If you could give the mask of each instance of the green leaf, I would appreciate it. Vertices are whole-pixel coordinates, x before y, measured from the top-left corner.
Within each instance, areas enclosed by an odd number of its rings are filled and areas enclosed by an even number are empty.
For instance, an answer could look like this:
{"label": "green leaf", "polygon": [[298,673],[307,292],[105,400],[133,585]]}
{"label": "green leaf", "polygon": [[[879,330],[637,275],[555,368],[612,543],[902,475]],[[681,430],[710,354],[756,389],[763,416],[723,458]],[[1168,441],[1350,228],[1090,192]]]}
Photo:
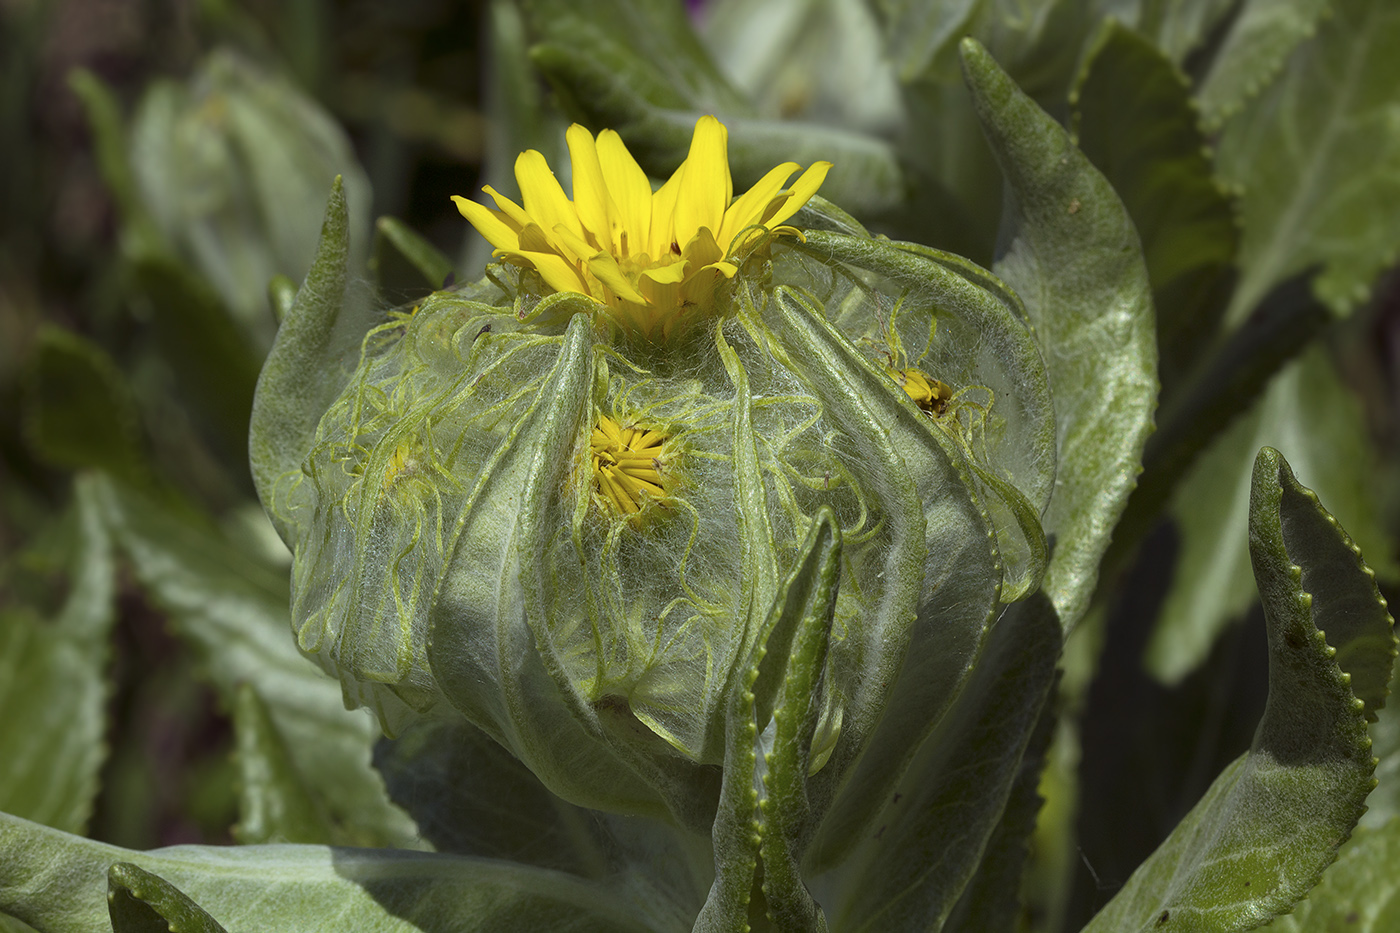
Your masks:
{"label": "green leaf", "polygon": [[1057,720],[1052,702],[1042,707],[1039,720],[1024,754],[999,823],[988,841],[975,875],[964,889],[943,930],[947,933],[1011,933],[1016,929],[1021,906],[1020,899],[1008,893],[1020,889],[1029,854],[1031,838],[1037,827],[1038,816],[1045,801],[1040,794],[1040,786]]}
{"label": "green leaf", "polygon": [[557,90],[565,110],[595,130],[611,127],[620,133],[643,168],[656,177],[667,177],[686,157],[697,118],[706,113],[717,114],[729,130],[729,161],[737,189],[753,183],[775,165],[791,160],[806,165],[821,158],[834,164],[821,189],[826,197],[857,213],[894,210],[904,198],[903,175],[892,146],[875,136],[834,127],[754,119],[749,104],[722,79],[695,36],[682,7],[657,0],[616,0],[584,7],[558,0],[535,0],[527,5],[529,23],[540,41],[531,51],[532,59]]}
{"label": "green leaf", "polygon": [[310,792],[323,803],[334,829],[333,842],[417,847],[413,823],[387,800],[382,781],[370,765],[370,749],[379,731],[366,712],[345,710],[339,685],[298,653],[290,630],[286,573],[258,563],[220,538],[218,534],[170,512],[153,501],[113,482],[99,483],[95,490],[106,520],[140,583],[170,616],[174,632],[193,649],[203,671],[229,708],[238,708],[238,685],[246,683],[256,692],[286,746],[288,757]]}
{"label": "green leaf", "polygon": [[[1010,607],[993,629],[984,653],[954,708],[922,746],[898,787],[885,800],[874,830],[857,843],[849,860],[833,873],[828,886],[816,879],[817,889],[839,892],[839,903],[833,905],[834,927],[843,930],[892,930],[941,929],[979,867],[1010,806],[1025,807],[1025,801],[1012,801],[1013,788],[1025,789],[1022,766],[1053,685],[1062,632],[1049,600],[1041,593]],[[1029,830],[1030,822],[1024,812],[1009,815],[1017,834]]]}
{"label": "green leaf", "polygon": [[[1383,710],[1378,720],[1370,729],[1373,740],[1373,752],[1378,760],[1376,775],[1379,787],[1367,799],[1368,809],[1361,822],[1361,826],[1368,829],[1380,829],[1400,817],[1400,702],[1391,702],[1389,710]],[[1391,674],[1390,693],[1395,696],[1400,690],[1400,663]]]}
{"label": "green leaf", "polygon": [[95,344],[71,332],[48,325],[39,331],[27,395],[24,424],[29,445],[38,456],[52,465],[66,469],[102,468],[133,481],[147,477],[147,471],[135,402],[128,384],[107,353]]}
{"label": "green leaf", "polygon": [[1344,848],[1337,862],[1327,870],[1318,886],[1295,909],[1291,915],[1280,917],[1266,928],[1272,933],[1334,933],[1385,933],[1395,928],[1400,919],[1397,907],[1400,902],[1400,877],[1393,868],[1400,863],[1400,821],[1393,820],[1378,829],[1359,829]]}
{"label": "green leaf", "polygon": [[1076,143],[1119,193],[1141,239],[1156,310],[1162,381],[1168,386],[1191,367],[1199,351],[1210,343],[1223,312],[1239,235],[1230,201],[1217,183],[1184,76],[1146,38],[1109,20],[1094,38],[1069,99],[1075,111]]}
{"label": "green leaf", "polygon": [[1326,0],[1243,0],[1228,32],[1213,57],[1211,68],[1201,83],[1198,100],[1207,126],[1214,129],[1240,110],[1249,99],[1258,95],[1273,80],[1298,44],[1312,36],[1320,19],[1331,4]]}
{"label": "green leaf", "polygon": [[189,262],[260,351],[266,350],[271,334],[265,291],[268,280],[278,273],[301,275],[314,259],[317,217],[321,216],[324,192],[335,176],[344,176],[354,240],[351,265],[359,273],[368,241],[371,190],[344,131],[332,116],[292,82],[226,46],[211,50],[186,82],[153,81],[146,90],[131,123],[131,162],[141,198],[164,236],[163,252]]}
{"label": "green leaf", "polygon": [[374,764],[383,773],[391,795],[417,822],[424,836],[439,852],[486,858],[564,872],[572,876],[619,884],[657,928],[689,929],[702,902],[713,861],[709,848],[697,837],[663,823],[579,808],[551,793],[527,767],[483,732],[462,719],[422,719],[394,739],[379,742]]}
{"label": "green leaf", "polygon": [[265,704],[251,685],[244,683],[236,687],[233,714],[239,784],[239,822],[233,829],[240,844],[255,844],[271,842],[324,842],[337,838],[317,799],[306,785],[288,748]]}
{"label": "green leaf", "polygon": [[1181,543],[1173,582],[1150,639],[1145,658],[1146,666],[1161,682],[1176,684],[1203,661],[1222,630],[1252,604],[1256,592],[1249,579],[1246,535],[1252,454],[1265,444],[1281,450],[1309,482],[1386,577],[1396,574],[1389,536],[1376,511],[1371,487],[1377,455],[1371,446],[1364,415],[1354,394],[1341,382],[1325,350],[1318,346],[1280,372],[1255,407],[1220,437],[1194,465],[1177,490],[1170,509],[1178,524]]}
{"label": "green leaf", "polygon": [[[1140,0],[1141,9],[1136,19],[1126,16],[1121,22],[1131,25],[1141,34],[1150,37],[1158,49],[1174,63],[1181,64],[1186,56],[1206,40],[1238,0]],[[1122,12],[1111,7],[1109,11],[1117,16]]]}
{"label": "green leaf", "polygon": [[68,84],[81,101],[93,140],[99,169],[103,180],[119,208],[125,223],[126,248],[138,253],[159,248],[160,235],[141,200],[128,156],[127,136],[120,103],[112,89],[92,72],[84,68],[75,68],[68,74]]}
{"label": "green leaf", "polygon": [[[984,45],[997,62],[1013,75],[1016,82],[1042,106],[1059,112],[1076,69],[1084,43],[1097,21],[1095,5],[1076,0],[1042,0],[1029,4],[1022,0],[982,0],[973,23],[966,33]],[[951,68],[949,77],[955,79],[957,72]]]}
{"label": "green leaf", "polygon": [[75,483],[73,512],[76,532],[68,574],[71,585],[65,603],[54,621],[43,621],[25,609],[0,609],[0,763],[0,808],[64,830],[82,831],[88,822],[99,787],[99,771],[105,758],[108,633],[114,618],[115,572],[108,534],[102,524],[93,479],[84,478]]}
{"label": "green leaf", "polygon": [[[684,7],[662,0],[599,0],[584,7],[562,0],[527,0],[524,5],[528,24],[537,41],[548,47],[576,48],[601,61],[606,60],[618,65],[617,86],[633,88],[631,93],[662,109],[694,108],[705,112],[746,112],[749,106],[718,71],[697,37]],[[566,105],[589,106],[586,101],[566,100]],[[571,97],[572,87],[561,90]]]}
{"label": "green leaf", "polygon": [[395,217],[383,216],[376,221],[371,267],[382,289],[404,291],[417,294],[432,290],[444,288],[453,271],[452,263],[433,244]]}
{"label": "green leaf", "polygon": [[1196,806],[1085,931],[1169,931],[1177,929],[1248,930],[1289,909],[1312,888],[1364,811],[1364,800],[1376,783],[1365,714],[1384,699],[1374,686],[1380,672],[1388,673],[1395,651],[1389,616],[1355,547],[1308,490],[1300,486],[1278,452],[1265,447],[1256,458],[1250,504],[1251,557],[1268,627],[1270,688],[1267,705],[1250,751],[1225,769]]}
{"label": "green leaf", "polygon": [[134,260],[131,269],[134,287],[151,318],[151,329],[162,356],[173,371],[182,395],[193,403],[213,429],[225,453],[243,452],[260,361],[250,342],[222,302],[203,280],[176,261],[161,255],[147,255]]}
{"label": "green leaf", "polygon": [[226,933],[225,929],[197,904],[168,881],[129,862],[117,862],[108,870],[108,908],[114,933]]}
{"label": "green leaf", "polygon": [[1003,232],[1004,251],[993,269],[1023,300],[1046,362],[1058,425],[1058,468],[1055,494],[1044,517],[1045,530],[1058,538],[1044,585],[1068,631],[1085,612],[1097,580],[1098,566],[1139,471],[1156,395],[1156,348],[1150,287],[1137,235],[1127,212],[1106,180],[1075,147],[1061,126],[1018,89],[978,43],[967,39],[962,46],[966,79],[985,132],[1008,184],[1007,227]]}
{"label": "green leaf", "polygon": [[342,183],[338,176],[331,192],[316,258],[281,325],[258,379],[249,422],[249,454],[254,481],[262,502],[285,541],[290,537],[271,504],[277,476],[299,468],[314,439],[317,424],[341,386],[333,374],[340,368],[333,336],[344,305],[349,249],[349,219]]}
{"label": "green leaf", "polygon": [[1222,176],[1242,188],[1243,237],[1240,282],[1227,314],[1227,324],[1238,324],[1276,283],[1317,263],[1324,267],[1313,285],[1319,298],[1337,313],[1346,313],[1365,300],[1377,275],[1396,258],[1400,235],[1400,123],[1394,119],[1394,102],[1400,95],[1400,62],[1393,50],[1400,46],[1400,7],[1388,0],[1343,0],[1319,27],[1316,37],[1297,49],[1281,79],[1226,126],[1221,136],[1218,161]]}
{"label": "green leaf", "polygon": [[869,5],[874,9],[883,29],[887,55],[897,64],[900,78],[907,83],[930,72],[938,63],[950,72],[955,66],[952,60],[954,43],[965,35],[982,0],[953,0],[943,3],[929,3],[912,0],[872,0]]}
{"label": "green leaf", "polygon": [[568,933],[635,933],[678,930],[675,925],[660,927],[637,919],[639,908],[613,888],[587,882],[562,873],[480,859],[386,850],[344,849],[313,846],[176,847],[143,853],[114,847],[56,831],[0,813],[0,907],[44,933],[110,933],[105,881],[113,863],[129,863],[160,877],[230,930],[294,930],[304,933],[352,930],[370,933],[523,933],[546,930]]}

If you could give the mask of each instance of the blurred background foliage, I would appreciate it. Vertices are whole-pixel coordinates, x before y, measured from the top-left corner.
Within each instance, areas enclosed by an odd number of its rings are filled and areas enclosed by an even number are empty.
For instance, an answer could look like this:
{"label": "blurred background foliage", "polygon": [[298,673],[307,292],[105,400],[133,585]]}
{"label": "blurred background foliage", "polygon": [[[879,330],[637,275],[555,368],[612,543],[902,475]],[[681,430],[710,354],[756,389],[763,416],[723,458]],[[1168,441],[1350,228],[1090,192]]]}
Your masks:
{"label": "blurred background foliage", "polygon": [[[73,472],[97,466],[158,498],[165,506],[240,543],[274,570],[288,560],[257,506],[247,471],[246,430],[254,380],[276,327],[266,284],[279,273],[298,282],[311,262],[330,181],[346,175],[365,290],[371,216],[397,215],[450,251],[461,250],[466,230],[448,195],[476,190],[485,143],[481,109],[483,3],[184,2],[180,0],[20,0],[0,6],[0,520],[0,595],[6,612],[53,618],[69,587]],[[110,646],[95,671],[108,685],[105,759],[95,809],[68,827],[136,849],[182,842],[229,842],[237,813],[231,708],[210,686],[204,660],[172,631],[168,612],[124,572],[117,585]]]}
{"label": "blurred background foliage", "polygon": [[[297,699],[264,676],[278,650],[253,633],[285,632],[286,553],[263,517],[248,477],[245,439],[253,386],[288,291],[306,273],[332,177],[346,177],[361,295],[376,308],[401,304],[481,268],[489,253],[448,200],[488,181],[509,192],[514,153],[535,146],[555,160],[568,119],[635,125],[638,156],[654,174],[675,163],[667,114],[709,108],[734,121],[737,176],[799,120],[806,140],[839,147],[829,196],[875,229],[991,262],[1001,184],[961,87],[950,36],[973,31],[1044,108],[1076,130],[1081,147],[1120,191],[1142,234],[1158,308],[1163,396],[1145,473],[1110,552],[1099,596],[1069,645],[1042,815],[1026,883],[1027,925],[1075,930],[1110,897],[1251,738],[1266,692],[1264,637],[1243,535],[1251,462],[1261,444],[1278,446],[1357,541],[1389,594],[1396,590],[1400,278],[1392,268],[1400,235],[1371,217],[1400,186],[1392,155],[1342,138],[1329,162],[1301,167],[1323,177],[1358,173],[1360,195],[1262,174],[1273,115],[1295,108],[1301,127],[1336,101],[1307,95],[1371,25],[1322,11],[1324,4],[1287,4],[1304,28],[1225,57],[1255,4],[1196,3],[1205,20],[1190,23],[1131,0],[1026,5],[1020,24],[996,3],[931,5],[962,14],[914,21],[922,5],[850,0],[716,0],[689,6],[710,64],[695,70],[687,33],[659,31],[651,58],[618,52],[615,75],[642,99],[622,106],[603,80],[593,96],[576,95],[586,64],[568,57],[568,19],[543,0],[518,7],[503,0],[0,0],[0,713],[73,735],[39,752],[0,728],[0,751],[71,756],[72,804],[44,809],[42,793],[0,774],[0,808],[126,847],[260,840],[253,778],[246,749],[292,740]],[[308,804],[305,839],[412,845],[413,827],[394,810],[355,822]],[[23,696],[68,684],[70,706],[31,711]],[[1379,101],[1400,99],[1400,73],[1372,62]],[[245,655],[199,635],[212,624],[247,636]],[[194,553],[219,585],[178,572]],[[322,683],[307,709],[332,710],[339,698]],[[363,743],[358,719],[327,726]],[[1220,64],[1238,60],[1255,70],[1238,76]],[[1110,12],[1139,31],[1101,25]]]}

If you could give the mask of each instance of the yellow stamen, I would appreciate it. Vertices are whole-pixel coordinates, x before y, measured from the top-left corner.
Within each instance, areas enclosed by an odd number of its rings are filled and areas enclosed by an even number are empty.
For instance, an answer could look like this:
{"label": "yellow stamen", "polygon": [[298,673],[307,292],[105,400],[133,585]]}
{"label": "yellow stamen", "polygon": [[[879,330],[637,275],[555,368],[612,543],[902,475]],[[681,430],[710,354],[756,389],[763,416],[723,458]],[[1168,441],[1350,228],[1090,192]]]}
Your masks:
{"label": "yellow stamen", "polygon": [[515,164],[523,206],[486,187],[496,209],[458,197],[453,198],[464,217],[495,247],[495,257],[537,271],[546,288],[589,295],[623,328],[647,337],[670,335],[683,321],[713,311],[715,287],[738,272],[735,256],[752,245],[757,237],[798,233],[784,223],[814,195],[832,166],[823,160],[812,164],[790,187],[784,187],[800,166],[790,161],[771,170],[744,195],[734,197],[727,155],[727,129],[711,115],[697,121],[688,158],[654,194],[644,173],[615,132],[604,129],[595,139],[583,126],[573,125],[566,134],[573,170],[573,199],[567,198],[541,154],[530,149]]}
{"label": "yellow stamen", "polygon": [[598,502],[622,516],[636,516],[648,501],[663,501],[667,494],[668,478],[665,474],[665,445],[669,438],[659,431],[633,426],[624,427],[612,418],[601,416],[591,435],[590,448],[593,474]]}

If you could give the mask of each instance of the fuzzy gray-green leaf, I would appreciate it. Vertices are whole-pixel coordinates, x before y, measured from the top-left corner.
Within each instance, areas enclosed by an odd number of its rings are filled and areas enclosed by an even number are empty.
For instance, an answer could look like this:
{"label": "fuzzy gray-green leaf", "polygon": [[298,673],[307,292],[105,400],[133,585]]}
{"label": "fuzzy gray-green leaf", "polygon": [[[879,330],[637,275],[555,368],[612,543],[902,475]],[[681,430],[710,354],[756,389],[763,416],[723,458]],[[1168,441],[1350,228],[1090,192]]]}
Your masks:
{"label": "fuzzy gray-green leaf", "polygon": [[866,931],[940,929],[978,868],[984,850],[1001,820],[1055,677],[1061,630],[1048,599],[1039,594],[1009,608],[990,634],[989,644],[956,704],[922,746],[900,785],[880,800],[883,810],[870,832],[856,842],[849,862],[835,872],[831,888],[841,893],[840,903],[832,905],[837,929]]}
{"label": "fuzzy gray-green leaf", "polygon": [[1313,34],[1319,20],[1332,4],[1325,0],[1242,0],[1226,36],[1213,57],[1213,64],[1201,83],[1198,94],[1201,108],[1208,126],[1215,128],[1238,111],[1249,99],[1258,95],[1275,77],[1297,45]]}
{"label": "fuzzy gray-green leaf", "polygon": [[10,913],[44,933],[111,933],[105,884],[109,866],[122,861],[159,876],[230,930],[296,930],[302,933],[329,933],[352,929],[362,933],[528,933],[546,929],[560,933],[658,933],[658,927],[636,918],[637,909],[618,890],[561,873],[490,860],[400,851],[303,846],[180,846],[140,853],[64,833],[0,813],[0,850],[8,854],[0,863],[0,912]]}
{"label": "fuzzy gray-green leaf", "polygon": [[251,685],[245,683],[237,686],[233,711],[236,750],[235,755],[239,778],[239,821],[233,832],[241,844],[276,842],[330,843],[337,840],[317,798],[308,787],[265,704]]}
{"label": "fuzzy gray-green leaf", "polygon": [[[1250,751],[1225,769],[1197,805],[1087,928],[1085,933],[1211,929],[1223,932],[1251,929],[1288,910],[1312,888],[1353,829],[1376,782],[1365,713],[1368,704],[1350,688],[1358,682],[1375,703],[1374,673],[1389,669],[1395,651],[1384,607],[1355,550],[1310,494],[1302,490],[1278,452],[1266,447],[1256,459],[1250,505],[1250,554],[1268,626],[1270,688],[1267,706]],[[1359,622],[1342,617],[1359,607],[1365,616]],[[1316,578],[1317,572],[1334,575],[1324,582]]]}
{"label": "fuzzy gray-green leaf", "polygon": [[1359,829],[1343,849],[1338,861],[1327,870],[1318,886],[1288,915],[1277,919],[1265,928],[1272,933],[1386,933],[1400,926],[1400,877],[1393,868],[1400,863],[1400,820],[1393,820],[1376,829]]}
{"label": "fuzzy gray-green leaf", "polygon": [[1068,630],[1086,610],[1097,580],[1099,563],[1136,480],[1156,398],[1156,340],[1150,285],[1137,234],[1124,206],[1107,181],[1074,146],[1065,130],[1020,90],[975,40],[963,41],[964,73],[985,133],[1005,177],[1010,201],[996,273],[1022,298],[1046,361],[1058,428],[1057,487],[1044,518],[1045,531],[1058,539],[1044,584]]}
{"label": "fuzzy gray-green leaf", "polygon": [[[870,438],[869,481],[879,492],[893,539],[885,552],[883,577],[890,591],[862,625],[861,694],[848,699],[840,738],[831,759],[810,781],[811,808],[821,823],[804,858],[810,870],[840,861],[879,807],[880,790],[898,781],[921,738],[932,729],[972,670],[995,609],[1000,577],[994,539],[979,510],[966,475],[933,436],[922,413],[798,293],[779,288],[771,303],[769,323],[798,371],[806,376],[832,419],[854,434]],[[850,636],[834,655],[852,657]],[[896,657],[890,646],[908,644],[908,649]],[[939,593],[938,599],[921,600],[918,593]]]}
{"label": "fuzzy gray-green leaf", "polygon": [[840,576],[840,527],[830,510],[822,510],[809,536],[804,556],[782,590],[775,605],[755,692],[763,690],[755,721],[763,730],[763,795],[759,803],[763,826],[760,850],[763,866],[763,886],[768,914],[782,931],[826,930],[825,918],[802,881],[801,846],[812,813],[806,785],[813,763],[813,743],[825,704],[824,673]]}
{"label": "fuzzy gray-green leaf", "polygon": [[0,763],[0,808],[67,831],[83,831],[99,791],[98,774],[106,755],[105,738],[107,693],[108,633],[114,619],[115,569],[108,534],[102,523],[92,479],[84,478],[75,484],[74,526],[76,531],[69,570],[69,595],[55,620],[44,620],[25,608],[0,609]]}
{"label": "fuzzy gray-green leaf", "polygon": [[1400,241],[1400,122],[1394,118],[1394,102],[1400,90],[1400,60],[1393,52],[1400,43],[1400,7],[1389,0],[1343,0],[1319,26],[1315,36],[1296,50],[1281,78],[1225,127],[1220,140],[1218,161],[1223,178],[1244,190],[1241,202],[1244,233],[1239,284],[1227,314],[1227,324],[1241,322],[1276,283],[1319,263],[1323,268],[1313,285],[1320,299],[1337,313],[1345,313],[1364,302],[1378,273],[1395,260]]}
{"label": "fuzzy gray-green leaf", "polygon": [[117,862],[108,871],[108,907],[114,933],[226,933],[225,929],[196,903],[168,881],[129,862]]}
{"label": "fuzzy gray-green leaf", "polygon": [[1163,384],[1167,387],[1189,370],[1200,350],[1210,344],[1223,309],[1239,236],[1232,205],[1216,179],[1184,76],[1142,36],[1110,20],[1095,36],[1071,95],[1078,145],[1119,193],[1139,233],[1156,309]]}

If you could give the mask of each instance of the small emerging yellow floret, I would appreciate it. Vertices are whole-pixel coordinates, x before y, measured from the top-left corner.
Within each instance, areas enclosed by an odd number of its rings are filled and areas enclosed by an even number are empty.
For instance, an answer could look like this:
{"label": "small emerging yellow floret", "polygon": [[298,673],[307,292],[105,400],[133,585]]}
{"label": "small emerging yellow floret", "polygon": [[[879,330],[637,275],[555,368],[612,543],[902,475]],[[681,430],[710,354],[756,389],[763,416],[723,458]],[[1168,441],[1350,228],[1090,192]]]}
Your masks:
{"label": "small emerging yellow floret", "polygon": [[393,487],[401,476],[412,469],[415,465],[413,453],[409,445],[405,443],[397,446],[391,456],[385,470],[382,488],[386,490]]}
{"label": "small emerging yellow floret", "polygon": [[920,409],[932,416],[937,417],[945,414],[953,394],[951,387],[939,380],[929,376],[917,368],[901,369],[889,368],[887,372],[904,390]]}
{"label": "small emerging yellow floret", "polygon": [[663,449],[668,437],[660,431],[634,426],[624,427],[611,418],[602,415],[592,432],[590,445],[595,492],[600,501],[622,516],[633,516],[641,511],[647,497],[653,500],[663,500],[667,493],[663,461]]}
{"label": "small emerging yellow floret", "polygon": [[797,231],[781,225],[810,199],[824,180],[831,163],[815,162],[789,188],[785,186],[799,164],[787,161],[769,172],[746,193],[735,199],[727,156],[727,130],[714,116],[698,120],[687,159],[656,192],[616,132],[604,129],[595,139],[582,125],[572,125],[566,135],[572,164],[573,200],[568,199],[540,152],[529,150],[518,157],[515,170],[523,207],[487,186],[483,189],[497,205],[494,210],[459,196],[453,198],[463,216],[494,246],[497,258],[535,270],[550,289],[592,296],[624,327],[646,336],[667,336],[685,319],[710,309],[716,285],[738,272],[737,255],[756,233]]}

